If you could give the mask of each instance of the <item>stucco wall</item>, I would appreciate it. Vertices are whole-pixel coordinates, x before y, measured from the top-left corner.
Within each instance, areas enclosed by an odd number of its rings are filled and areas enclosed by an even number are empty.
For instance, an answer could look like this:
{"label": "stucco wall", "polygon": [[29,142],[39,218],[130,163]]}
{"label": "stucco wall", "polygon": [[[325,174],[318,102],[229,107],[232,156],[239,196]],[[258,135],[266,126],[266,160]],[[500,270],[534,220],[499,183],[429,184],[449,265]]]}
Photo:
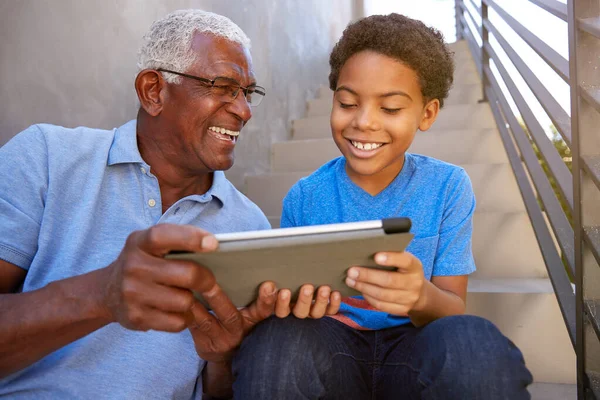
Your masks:
{"label": "stucco wall", "polygon": [[358,13],[356,0],[140,0],[46,0],[0,0],[0,146],[30,124],[44,122],[68,126],[115,127],[136,116],[136,96],[133,87],[137,51],[143,35],[154,20],[173,10],[183,8],[200,8],[228,16],[246,32],[252,41],[252,53],[257,80],[268,90],[268,97],[254,112],[254,116],[245,129],[236,150],[236,164],[228,174],[236,185],[241,186],[243,172],[258,173],[269,170],[270,143],[288,138],[291,119],[301,117],[304,113],[306,100],[312,97],[318,85],[326,83],[328,71],[327,62],[328,53],[346,25]]}

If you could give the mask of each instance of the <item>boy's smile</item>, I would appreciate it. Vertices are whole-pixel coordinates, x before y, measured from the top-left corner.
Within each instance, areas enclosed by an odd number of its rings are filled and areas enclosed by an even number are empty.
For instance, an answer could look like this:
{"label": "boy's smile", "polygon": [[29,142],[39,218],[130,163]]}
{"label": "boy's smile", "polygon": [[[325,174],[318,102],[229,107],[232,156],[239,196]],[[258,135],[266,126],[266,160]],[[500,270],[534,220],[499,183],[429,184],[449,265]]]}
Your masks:
{"label": "boy's smile", "polygon": [[372,195],[379,193],[395,178],[402,168],[405,153],[413,141],[416,130],[428,130],[435,118],[439,109],[439,101],[435,99],[425,103],[422,94],[418,76],[414,70],[396,59],[371,51],[362,51],[349,58],[341,69],[334,97],[331,119],[331,127],[334,140],[347,161],[346,168],[348,175],[354,182]]}

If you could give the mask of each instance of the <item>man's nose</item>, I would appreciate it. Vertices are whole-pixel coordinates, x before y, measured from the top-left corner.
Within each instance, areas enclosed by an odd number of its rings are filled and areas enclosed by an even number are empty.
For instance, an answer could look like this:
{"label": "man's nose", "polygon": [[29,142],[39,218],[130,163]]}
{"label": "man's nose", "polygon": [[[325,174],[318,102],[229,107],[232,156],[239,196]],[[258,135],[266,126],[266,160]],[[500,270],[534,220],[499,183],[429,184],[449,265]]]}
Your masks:
{"label": "man's nose", "polygon": [[252,110],[248,102],[242,89],[240,89],[235,99],[229,105],[228,110],[232,113],[238,116],[244,123],[251,119],[252,115]]}

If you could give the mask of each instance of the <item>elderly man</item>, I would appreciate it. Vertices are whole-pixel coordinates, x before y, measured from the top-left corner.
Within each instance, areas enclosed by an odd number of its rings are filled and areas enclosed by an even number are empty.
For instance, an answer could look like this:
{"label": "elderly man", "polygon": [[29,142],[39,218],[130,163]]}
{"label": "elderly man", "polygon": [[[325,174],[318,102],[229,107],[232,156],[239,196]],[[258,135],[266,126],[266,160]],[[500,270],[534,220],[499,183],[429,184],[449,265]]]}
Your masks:
{"label": "elderly man", "polygon": [[[213,233],[271,228],[263,213],[228,182],[222,171],[232,167],[234,147],[241,131],[266,92],[255,82],[247,37],[230,19],[207,12],[189,10],[172,13],[153,25],[139,54],[139,72],[134,84],[141,105],[136,119],[110,132],[82,127],[70,129],[45,124],[31,126],[0,148],[0,397],[41,399],[102,398],[144,399],[151,398],[195,398],[204,392],[215,396],[230,395],[232,377],[229,359],[251,327],[273,313],[277,297],[273,283],[262,284],[257,302],[239,312],[222,292],[209,271],[191,263],[163,259],[170,250],[211,251],[217,246]],[[192,295],[191,290],[201,293],[215,313],[209,313]]]}

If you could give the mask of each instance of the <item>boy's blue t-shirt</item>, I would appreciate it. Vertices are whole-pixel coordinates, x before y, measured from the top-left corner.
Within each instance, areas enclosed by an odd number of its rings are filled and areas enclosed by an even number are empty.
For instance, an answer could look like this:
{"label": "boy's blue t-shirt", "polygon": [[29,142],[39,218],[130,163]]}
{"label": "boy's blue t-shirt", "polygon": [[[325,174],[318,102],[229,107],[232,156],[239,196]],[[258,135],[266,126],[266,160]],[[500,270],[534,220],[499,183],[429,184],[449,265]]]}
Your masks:
{"label": "boy's blue t-shirt", "polygon": [[[372,196],[351,181],[345,170],[346,159],[341,156],[325,164],[311,175],[302,179],[293,186],[284,199],[281,227],[307,226],[334,223],[363,221],[394,217],[409,217],[412,221],[412,232],[416,236],[406,250],[415,255],[422,263],[426,280],[436,276],[466,275],[476,271],[471,246],[472,218],[475,207],[475,199],[470,180],[463,168],[425,156],[406,153],[404,166],[396,178],[379,194]],[[382,329],[400,325],[410,322],[409,318],[392,315],[374,309],[361,297],[345,298],[339,312],[335,318],[358,329]]]}

